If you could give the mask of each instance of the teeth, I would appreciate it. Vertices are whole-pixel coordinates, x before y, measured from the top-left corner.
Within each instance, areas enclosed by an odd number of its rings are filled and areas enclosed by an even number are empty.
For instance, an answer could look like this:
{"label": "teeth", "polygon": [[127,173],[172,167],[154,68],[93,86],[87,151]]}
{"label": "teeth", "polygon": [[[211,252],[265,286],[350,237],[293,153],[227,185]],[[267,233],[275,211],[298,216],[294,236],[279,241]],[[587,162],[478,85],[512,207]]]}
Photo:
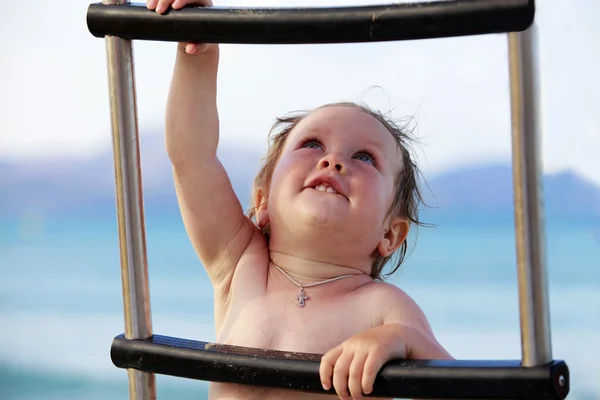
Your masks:
{"label": "teeth", "polygon": [[338,194],[338,193],[333,187],[324,185],[322,184],[318,184],[320,185],[315,186],[315,190],[322,192],[325,192],[334,194]]}

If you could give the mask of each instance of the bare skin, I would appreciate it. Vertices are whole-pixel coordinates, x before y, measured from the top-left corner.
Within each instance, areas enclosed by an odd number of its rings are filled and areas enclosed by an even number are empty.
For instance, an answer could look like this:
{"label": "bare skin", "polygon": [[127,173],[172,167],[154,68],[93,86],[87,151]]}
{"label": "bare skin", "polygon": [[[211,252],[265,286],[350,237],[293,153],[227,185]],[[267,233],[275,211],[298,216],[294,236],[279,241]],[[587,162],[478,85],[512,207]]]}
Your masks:
{"label": "bare skin", "polygon": [[[391,134],[374,118],[352,107],[327,107],[313,112],[296,126],[288,138],[271,179],[270,188],[258,188],[255,195],[258,204],[257,225],[245,216],[227,175],[216,154],[219,134],[219,121],[216,103],[216,83],[219,55],[219,46],[182,43],[178,48],[166,113],[166,146],[172,165],[181,214],[189,237],[214,287],[215,305],[215,325],[218,343],[267,349],[324,354],[319,372],[325,389],[333,388],[339,397],[358,399],[371,392],[375,375],[386,361],[396,358],[441,359],[451,357],[436,340],[422,311],[408,295],[395,286],[373,280],[369,275],[374,251],[383,256],[392,254],[407,237],[409,225],[405,219],[386,215],[392,200],[394,175],[401,164],[401,155]],[[211,383],[211,399],[288,399],[329,398],[333,396],[228,384]],[[344,275],[352,276],[305,289],[308,298],[304,307],[297,306],[298,287],[274,266],[279,266],[298,282],[309,284]],[[165,0],[148,0],[147,7],[163,14],[170,6],[176,9],[188,4],[209,6],[209,1]],[[269,242],[260,230],[268,223],[271,231]]]}

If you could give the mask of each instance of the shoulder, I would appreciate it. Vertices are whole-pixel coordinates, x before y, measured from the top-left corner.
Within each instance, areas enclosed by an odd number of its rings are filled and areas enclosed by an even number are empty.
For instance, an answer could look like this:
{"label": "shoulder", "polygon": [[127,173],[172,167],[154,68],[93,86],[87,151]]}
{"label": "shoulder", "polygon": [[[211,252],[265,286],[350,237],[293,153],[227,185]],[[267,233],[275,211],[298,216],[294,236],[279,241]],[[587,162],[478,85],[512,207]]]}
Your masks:
{"label": "shoulder", "polygon": [[419,359],[454,359],[436,339],[431,327],[423,311],[413,299],[403,290],[394,285],[381,282],[373,282],[368,289],[372,307],[376,310],[378,323],[382,325],[398,325],[401,330],[402,337],[410,351],[410,358]]}
{"label": "shoulder", "polygon": [[424,312],[410,295],[398,287],[392,284],[384,282],[374,282],[367,286],[365,293],[370,299],[371,304],[376,308],[378,316],[378,320],[383,324],[394,323],[413,327],[425,333],[432,333],[431,327]]}
{"label": "shoulder", "polygon": [[394,285],[386,282],[375,281],[365,286],[365,295],[373,298],[378,301],[391,306],[399,306],[412,307],[416,306],[416,303],[405,291]]}

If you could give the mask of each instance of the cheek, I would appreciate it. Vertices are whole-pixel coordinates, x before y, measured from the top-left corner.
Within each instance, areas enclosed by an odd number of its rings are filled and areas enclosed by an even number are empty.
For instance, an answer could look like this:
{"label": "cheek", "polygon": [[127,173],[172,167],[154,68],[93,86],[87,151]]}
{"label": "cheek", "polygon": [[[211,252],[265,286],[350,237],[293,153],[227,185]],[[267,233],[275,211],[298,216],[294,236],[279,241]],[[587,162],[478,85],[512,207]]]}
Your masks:
{"label": "cheek", "polygon": [[366,204],[363,204],[367,217],[377,221],[383,218],[391,206],[394,194],[393,189],[393,183],[392,183],[380,176],[379,177],[371,176],[364,180],[360,190],[363,194],[363,198]]}
{"label": "cheek", "polygon": [[301,184],[306,177],[307,162],[308,160],[304,157],[300,157],[293,155],[287,155],[280,160],[274,170],[272,178],[272,185],[277,187],[292,184],[294,185]]}
{"label": "cheek", "polygon": [[372,173],[362,173],[358,180],[360,186],[360,190],[363,194],[365,196],[371,200],[369,201],[374,201],[378,202],[383,201],[390,196],[391,191],[390,189],[388,180],[380,174],[370,172]]}
{"label": "cheek", "polygon": [[280,196],[282,175],[275,170],[272,176],[271,180],[269,193],[268,198],[269,210],[273,209],[276,205],[276,199]]}
{"label": "cheek", "polygon": [[275,205],[278,199],[289,194],[290,190],[292,190],[295,179],[295,172],[294,164],[288,159],[282,159],[277,165],[274,170],[271,179],[269,198],[269,204]]}

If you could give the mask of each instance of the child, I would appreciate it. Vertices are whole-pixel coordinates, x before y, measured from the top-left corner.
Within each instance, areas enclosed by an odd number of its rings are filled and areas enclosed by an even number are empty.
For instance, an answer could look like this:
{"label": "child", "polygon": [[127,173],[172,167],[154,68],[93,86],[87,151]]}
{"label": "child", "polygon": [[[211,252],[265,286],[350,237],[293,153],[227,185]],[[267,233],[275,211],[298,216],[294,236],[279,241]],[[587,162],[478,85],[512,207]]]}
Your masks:
{"label": "child", "polygon": [[[188,44],[179,44],[168,101],[166,116],[166,147],[173,165],[174,179],[183,220],[190,239],[214,286],[216,335],[218,343],[277,350],[323,354],[320,370],[322,385],[327,390],[333,388],[340,398],[358,398],[371,392],[376,375],[384,363],[395,358],[441,359],[451,357],[436,340],[423,313],[407,294],[394,286],[381,282],[382,267],[399,248],[404,256],[410,223],[416,221],[417,190],[414,165],[403,144],[405,136],[382,116],[353,104],[326,105],[307,114],[279,120],[283,130],[274,137],[264,166],[256,178],[250,217],[245,216],[224,169],[216,155],[219,132],[216,92],[219,47],[215,44]],[[216,399],[326,398],[330,396],[229,384],[211,383],[210,396]],[[147,8],[164,13],[169,6],[178,9],[187,4],[210,5],[209,0],[148,0]]]}

